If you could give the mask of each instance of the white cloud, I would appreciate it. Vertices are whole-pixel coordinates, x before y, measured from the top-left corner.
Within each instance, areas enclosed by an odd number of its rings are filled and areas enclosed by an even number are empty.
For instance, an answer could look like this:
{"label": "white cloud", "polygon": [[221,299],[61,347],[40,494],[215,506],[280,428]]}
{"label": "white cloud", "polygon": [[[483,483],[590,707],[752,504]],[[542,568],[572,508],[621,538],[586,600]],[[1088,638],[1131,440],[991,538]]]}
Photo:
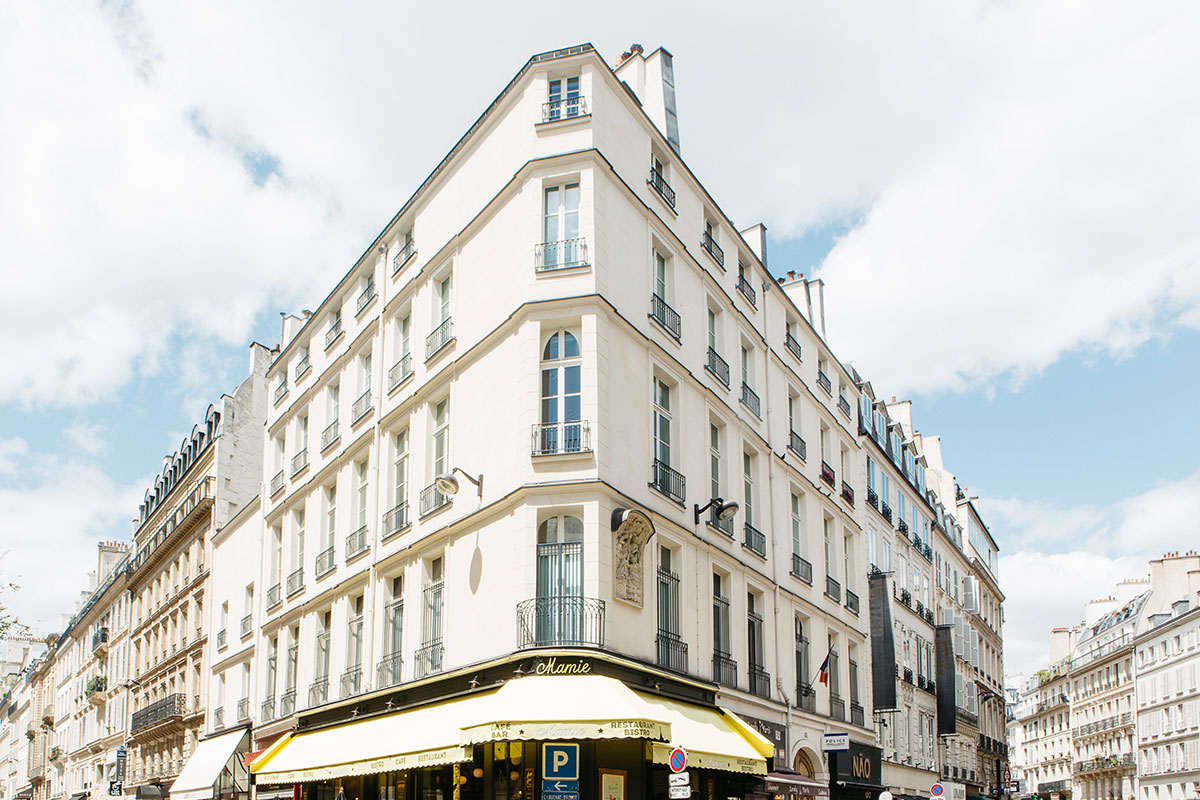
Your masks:
{"label": "white cloud", "polygon": [[0,475],[7,474],[15,474],[18,469],[18,463],[28,452],[28,443],[23,439],[18,437],[9,439],[0,439]]}
{"label": "white cloud", "polygon": [[63,436],[75,450],[89,456],[98,456],[107,449],[107,443],[103,436],[105,426],[99,423],[78,422],[62,430]]}

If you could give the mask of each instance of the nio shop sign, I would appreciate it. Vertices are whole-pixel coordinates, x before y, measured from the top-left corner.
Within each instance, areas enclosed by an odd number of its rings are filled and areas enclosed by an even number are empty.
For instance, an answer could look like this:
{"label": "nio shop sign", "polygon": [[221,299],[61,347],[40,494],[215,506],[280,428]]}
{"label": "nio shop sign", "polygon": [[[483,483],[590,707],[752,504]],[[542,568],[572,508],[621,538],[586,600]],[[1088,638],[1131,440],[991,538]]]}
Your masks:
{"label": "nio shop sign", "polygon": [[881,750],[876,747],[851,741],[847,751],[829,753],[831,768],[831,781],[844,788],[839,794],[844,798],[864,798],[864,800],[876,800],[883,789],[881,778]]}

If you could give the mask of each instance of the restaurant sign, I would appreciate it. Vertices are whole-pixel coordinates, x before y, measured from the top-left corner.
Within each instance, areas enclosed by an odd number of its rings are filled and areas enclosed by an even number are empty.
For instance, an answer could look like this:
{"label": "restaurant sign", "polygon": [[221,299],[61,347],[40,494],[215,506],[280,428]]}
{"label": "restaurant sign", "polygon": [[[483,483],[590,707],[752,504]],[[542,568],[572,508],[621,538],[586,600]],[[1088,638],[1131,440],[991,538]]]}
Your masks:
{"label": "restaurant sign", "polygon": [[601,720],[595,721],[534,722],[499,722],[467,728],[463,732],[461,741],[464,746],[495,741],[530,740],[628,739],[646,739],[662,741],[670,741],[670,724],[646,720]]}

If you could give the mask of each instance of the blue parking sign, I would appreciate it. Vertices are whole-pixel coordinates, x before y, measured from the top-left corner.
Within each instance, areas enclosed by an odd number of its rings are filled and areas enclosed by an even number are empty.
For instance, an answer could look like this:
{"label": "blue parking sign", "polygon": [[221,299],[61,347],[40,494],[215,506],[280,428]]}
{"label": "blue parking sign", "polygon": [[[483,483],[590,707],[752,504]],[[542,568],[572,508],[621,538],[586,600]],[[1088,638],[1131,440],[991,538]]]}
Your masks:
{"label": "blue parking sign", "polygon": [[547,780],[578,780],[578,758],[579,744],[548,743],[543,745],[542,760],[543,778]]}

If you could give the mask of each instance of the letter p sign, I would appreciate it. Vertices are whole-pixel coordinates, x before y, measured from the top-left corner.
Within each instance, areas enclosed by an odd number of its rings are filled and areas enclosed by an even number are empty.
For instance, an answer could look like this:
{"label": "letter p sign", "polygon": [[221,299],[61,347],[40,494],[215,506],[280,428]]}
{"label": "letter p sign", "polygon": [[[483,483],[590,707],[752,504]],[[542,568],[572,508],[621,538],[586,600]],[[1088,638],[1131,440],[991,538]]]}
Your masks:
{"label": "letter p sign", "polygon": [[543,758],[542,763],[544,780],[578,780],[579,744],[548,743],[543,745]]}

